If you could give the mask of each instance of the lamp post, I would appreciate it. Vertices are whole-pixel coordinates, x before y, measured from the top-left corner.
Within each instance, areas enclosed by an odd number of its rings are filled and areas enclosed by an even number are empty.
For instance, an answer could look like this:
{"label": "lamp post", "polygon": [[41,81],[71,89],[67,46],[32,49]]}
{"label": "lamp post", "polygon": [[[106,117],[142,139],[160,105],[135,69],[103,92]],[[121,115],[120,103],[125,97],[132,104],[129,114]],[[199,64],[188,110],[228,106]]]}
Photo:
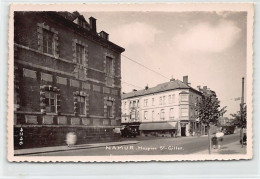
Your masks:
{"label": "lamp post", "polygon": [[241,122],[241,131],[242,129],[241,134],[242,147],[243,149],[243,142],[244,144],[243,137],[243,126],[244,128],[243,123],[243,113],[244,99],[244,76],[242,79],[242,90],[241,101],[240,108]]}

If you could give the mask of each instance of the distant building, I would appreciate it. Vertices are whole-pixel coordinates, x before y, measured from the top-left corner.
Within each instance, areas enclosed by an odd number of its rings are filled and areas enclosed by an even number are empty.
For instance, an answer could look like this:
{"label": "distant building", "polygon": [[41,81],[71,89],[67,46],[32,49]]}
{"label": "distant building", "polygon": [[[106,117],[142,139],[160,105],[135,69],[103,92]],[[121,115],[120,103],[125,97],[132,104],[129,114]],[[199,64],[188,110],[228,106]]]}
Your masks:
{"label": "distant building", "polygon": [[188,136],[198,131],[205,130],[203,126],[199,122],[198,116],[195,107],[197,101],[201,99],[202,93],[199,91],[191,87],[188,82],[188,76],[184,76],[183,81],[172,79],[171,78],[170,82],[163,83],[151,88],[146,87],[144,90],[135,90],[131,92],[122,95],[122,119],[121,123],[132,127],[139,128],[142,135],[155,135],[164,136],[168,135],[171,136],[175,134],[179,136]]}
{"label": "distant building", "polygon": [[232,119],[227,118],[229,117],[219,117],[218,120],[218,125],[221,126],[229,126],[234,125],[234,120]]}
{"label": "distant building", "polygon": [[[82,14],[81,16],[78,12],[14,12],[14,19],[14,103],[15,107],[14,118],[15,146],[23,147],[32,147],[56,145],[60,145],[64,144],[66,133],[71,131],[75,132],[78,138],[78,143],[95,142],[114,140],[115,136],[113,132],[113,128],[121,125],[121,54],[125,49],[109,41],[109,35],[103,31],[97,34],[96,27],[96,18],[90,17],[88,23]],[[24,143],[20,146],[18,144],[19,137],[17,132],[20,128],[24,128]]]}

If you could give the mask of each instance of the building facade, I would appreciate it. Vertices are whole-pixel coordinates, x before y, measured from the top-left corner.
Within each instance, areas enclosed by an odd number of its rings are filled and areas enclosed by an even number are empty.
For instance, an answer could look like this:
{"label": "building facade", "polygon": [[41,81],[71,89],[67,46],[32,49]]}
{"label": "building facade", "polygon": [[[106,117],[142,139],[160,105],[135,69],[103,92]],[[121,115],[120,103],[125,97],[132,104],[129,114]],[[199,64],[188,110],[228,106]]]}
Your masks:
{"label": "building facade", "polygon": [[161,135],[165,136],[169,135],[171,136],[175,135],[180,136],[188,136],[199,130],[201,130],[201,126],[199,122],[197,113],[195,107],[197,101],[201,99],[201,92],[189,86],[188,80],[188,76],[184,76],[183,81],[171,79],[170,82],[163,83],[151,88],[146,87],[144,90],[130,92],[122,95],[122,124],[133,126],[138,126],[140,131],[142,135]]}
{"label": "building facade", "polygon": [[[121,54],[125,49],[109,41],[109,35],[102,30],[99,34],[96,30],[96,18],[90,17],[88,23],[82,14],[75,12],[71,13],[67,12],[15,12],[14,17],[14,104],[14,117],[15,147],[30,147],[52,145],[60,145],[64,143],[66,133],[74,131],[78,138],[78,143],[83,143],[97,141],[102,141],[117,140],[112,130],[116,126],[120,126],[121,110]],[[16,133],[23,127],[24,135],[24,140],[22,145],[18,145],[19,138]]]}

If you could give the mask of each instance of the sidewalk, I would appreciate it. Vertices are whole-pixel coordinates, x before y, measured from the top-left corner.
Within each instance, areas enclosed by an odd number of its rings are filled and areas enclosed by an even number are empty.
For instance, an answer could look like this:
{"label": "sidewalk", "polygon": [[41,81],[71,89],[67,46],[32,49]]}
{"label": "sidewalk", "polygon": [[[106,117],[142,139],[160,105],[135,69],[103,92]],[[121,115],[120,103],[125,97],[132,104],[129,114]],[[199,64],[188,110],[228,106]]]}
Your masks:
{"label": "sidewalk", "polygon": [[[213,149],[212,147],[211,154],[215,155],[218,154],[224,155],[227,154],[231,155],[229,154],[246,154],[246,150],[247,146],[245,144],[242,149],[242,145],[237,142],[232,142],[234,143],[230,143],[222,146],[221,147],[220,151],[219,149]],[[208,150],[202,150],[204,151],[200,151],[197,153],[195,154],[209,154]]]}
{"label": "sidewalk", "polygon": [[116,142],[100,143],[88,144],[76,145],[72,147],[64,146],[56,146],[50,147],[34,148],[24,149],[14,150],[14,154],[15,156],[22,155],[36,154],[41,153],[56,152],[61,151],[76,150],[83,149],[96,148],[100,147],[111,146],[123,145],[136,144],[140,142],[138,141],[124,141],[120,142]]}

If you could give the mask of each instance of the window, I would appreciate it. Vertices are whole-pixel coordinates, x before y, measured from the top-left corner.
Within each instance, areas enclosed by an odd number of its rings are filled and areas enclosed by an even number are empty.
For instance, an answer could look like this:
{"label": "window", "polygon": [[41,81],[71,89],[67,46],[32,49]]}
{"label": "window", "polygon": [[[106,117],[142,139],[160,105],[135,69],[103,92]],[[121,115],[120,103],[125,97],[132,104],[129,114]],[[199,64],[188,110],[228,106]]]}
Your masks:
{"label": "window", "polygon": [[174,109],[172,108],[170,108],[170,114],[169,112],[170,119],[173,119],[174,117]]}
{"label": "window", "polygon": [[152,98],[152,106],[154,106],[154,98]]}
{"label": "window", "polygon": [[82,115],[86,115],[86,104],[85,97],[83,96],[77,96],[77,101],[79,108],[79,114]]}
{"label": "window", "polygon": [[193,105],[197,106],[197,104],[199,101],[198,102],[198,97],[196,97],[195,102],[195,104]]}
{"label": "window", "polygon": [[126,109],[126,102],[124,102],[124,109]]}
{"label": "window", "polygon": [[162,97],[160,97],[160,105],[162,105]]}
{"label": "window", "polygon": [[148,118],[148,111],[144,111],[144,120],[147,120]]}
{"label": "window", "polygon": [[163,104],[166,104],[166,98],[167,97],[163,96]]}
{"label": "window", "polygon": [[137,107],[139,107],[139,100],[137,100]]}
{"label": "window", "polygon": [[131,112],[130,113],[130,119],[135,119],[136,117],[136,113],[137,112],[133,111]]}
{"label": "window", "polygon": [[133,101],[133,107],[136,107],[136,101]]}
{"label": "window", "polygon": [[47,91],[45,93],[45,98],[46,112],[49,113],[56,113],[57,111],[57,96],[55,92]]}
{"label": "window", "polygon": [[144,99],[144,106],[148,106],[148,99]]}
{"label": "window", "polygon": [[153,121],[155,116],[154,115],[154,111],[152,111],[152,117]]}
{"label": "window", "polygon": [[173,94],[172,97],[172,103],[175,103],[175,94]]}
{"label": "window", "polygon": [[82,64],[84,63],[85,55],[85,50],[84,46],[80,45],[81,44],[76,44],[76,55],[77,63]]}
{"label": "window", "polygon": [[188,117],[188,109],[186,108],[182,108],[181,111],[181,117]]}
{"label": "window", "polygon": [[187,102],[188,100],[188,95],[186,94],[182,94],[180,95],[181,99],[182,102]]}
{"label": "window", "polygon": [[109,57],[106,57],[106,72],[108,75],[112,75],[113,73],[113,59]]}
{"label": "window", "polygon": [[43,52],[46,53],[53,55],[54,53],[54,33],[45,29],[43,29]]}
{"label": "window", "polygon": [[164,109],[161,109],[160,117],[162,121],[163,120],[165,119],[165,114]]}
{"label": "window", "polygon": [[113,117],[113,101],[107,101],[107,117]]}
{"label": "window", "polygon": [[168,103],[171,104],[172,102],[172,96],[170,94],[168,98]]}

